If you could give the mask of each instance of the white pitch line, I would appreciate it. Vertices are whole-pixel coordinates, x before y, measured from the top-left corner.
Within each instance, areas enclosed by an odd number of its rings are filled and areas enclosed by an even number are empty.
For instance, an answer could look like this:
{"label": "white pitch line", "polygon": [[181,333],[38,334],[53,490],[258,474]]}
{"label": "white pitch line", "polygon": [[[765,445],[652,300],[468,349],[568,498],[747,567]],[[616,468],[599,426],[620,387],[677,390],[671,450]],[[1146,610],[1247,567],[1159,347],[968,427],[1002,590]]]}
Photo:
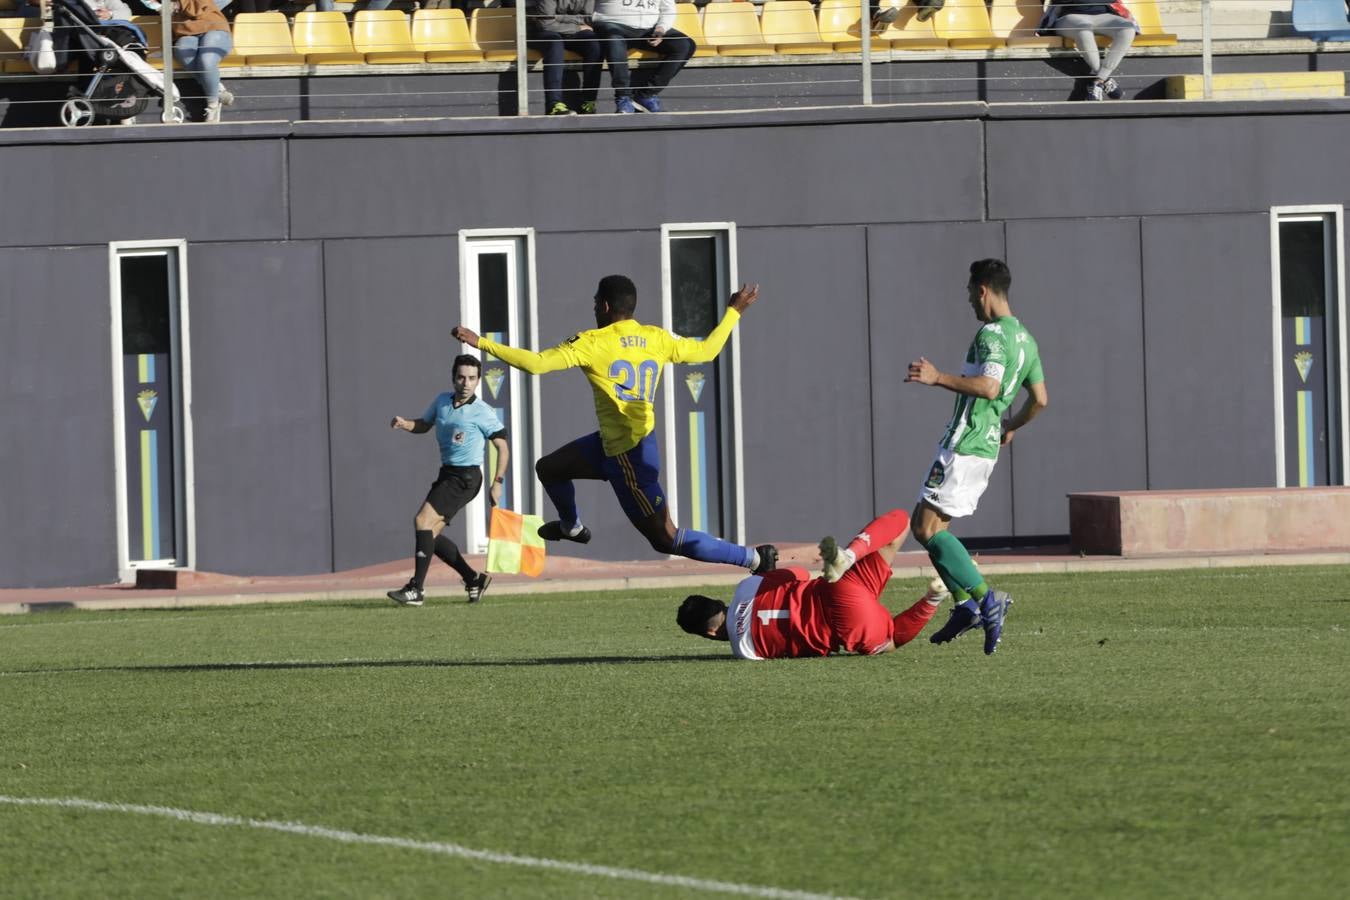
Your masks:
{"label": "white pitch line", "polygon": [[158,816],[201,825],[245,827],[328,839],[344,843],[386,846],[498,864],[559,871],[583,875],[677,887],[700,891],[785,900],[849,900],[838,896],[777,888],[647,872],[638,870],[523,856],[469,848],[450,843],[360,833],[292,822],[254,819],[166,807],[104,802],[75,798],[37,798],[0,795],[0,804],[36,807],[52,807]]}

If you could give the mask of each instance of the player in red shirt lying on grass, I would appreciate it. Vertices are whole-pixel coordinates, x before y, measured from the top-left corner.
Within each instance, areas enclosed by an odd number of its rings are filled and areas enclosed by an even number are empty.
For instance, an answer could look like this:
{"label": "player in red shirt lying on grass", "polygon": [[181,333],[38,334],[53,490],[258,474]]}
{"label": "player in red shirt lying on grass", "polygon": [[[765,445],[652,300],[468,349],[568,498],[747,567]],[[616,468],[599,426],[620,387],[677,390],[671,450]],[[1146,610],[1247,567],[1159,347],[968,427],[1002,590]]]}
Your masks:
{"label": "player in red shirt lying on grass", "polygon": [[869,523],[842,552],[832,537],[820,542],[825,574],[813,580],[805,569],[797,567],[778,568],[762,576],[751,576],[739,582],[730,607],[711,597],[689,595],[678,609],[677,621],[685,632],[730,643],[733,656],[743,659],[827,656],[834,651],[873,655],[889,652],[917,637],[948,593],[940,579],[934,579],[924,597],[894,618],[879,599],[892,574],[891,563],[908,528],[908,514],[898,508]]}

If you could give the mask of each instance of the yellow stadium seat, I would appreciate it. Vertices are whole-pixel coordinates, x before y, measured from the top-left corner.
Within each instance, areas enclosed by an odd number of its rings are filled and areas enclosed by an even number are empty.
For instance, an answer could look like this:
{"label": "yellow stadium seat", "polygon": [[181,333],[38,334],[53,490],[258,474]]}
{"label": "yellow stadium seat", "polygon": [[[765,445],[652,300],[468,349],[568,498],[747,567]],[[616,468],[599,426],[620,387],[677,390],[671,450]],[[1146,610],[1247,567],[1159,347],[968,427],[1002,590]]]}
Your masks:
{"label": "yellow stadium seat", "polygon": [[425,54],[415,49],[407,16],[402,11],[385,9],[377,11],[365,10],[356,13],[352,27],[352,40],[356,51],[365,54],[366,63],[379,64],[411,64],[425,62]]}
{"label": "yellow stadium seat", "polygon": [[247,65],[299,65],[305,62],[304,55],[296,53],[286,16],[280,12],[242,13],[236,16],[233,27],[233,53],[244,57]]}
{"label": "yellow stadium seat", "polygon": [[760,24],[765,41],[773,45],[776,52],[782,54],[821,54],[834,52],[832,45],[821,40],[814,10],[809,0],[770,0],[764,4]]}
{"label": "yellow stadium seat", "polygon": [[676,3],[676,15],[673,26],[677,30],[694,40],[697,48],[693,57],[710,57],[718,55],[716,50],[709,46],[703,30],[702,21],[698,7],[693,3]]}
{"label": "yellow stadium seat", "polygon": [[993,0],[990,9],[991,26],[994,34],[1005,41],[1008,48],[1032,48],[1057,49],[1066,46],[1063,38],[1055,35],[1041,36],[1035,33],[1043,11],[1042,5],[1034,0]]}
{"label": "yellow stadium seat", "polygon": [[1005,42],[994,35],[984,0],[946,0],[945,4],[932,19],[935,34],[946,41],[951,49],[990,49],[1005,46]]}
{"label": "yellow stadium seat", "polygon": [[1178,38],[1177,34],[1164,32],[1158,7],[1157,0],[1135,0],[1126,4],[1140,27],[1140,32],[1136,37],[1132,46],[1164,46],[1177,44]]}
{"label": "yellow stadium seat", "polygon": [[[818,12],[818,21],[821,40],[831,44],[836,52],[858,52],[861,48],[861,19],[860,4],[855,0],[821,0]],[[891,42],[878,35],[872,35],[870,48],[874,51],[888,50]]]}
{"label": "yellow stadium seat", "polygon": [[147,61],[156,68],[163,69],[163,47],[162,40],[161,19],[159,15],[136,15],[130,20],[140,28],[145,35],[147,47]]}
{"label": "yellow stadium seat", "polygon": [[710,45],[721,56],[741,56],[772,55],[775,49],[763,37],[755,5],[747,0],[731,0],[731,2],[712,3],[705,7],[703,22],[704,33]]}
{"label": "yellow stadium seat", "polygon": [[345,14],[338,12],[307,12],[298,13],[295,17],[292,33],[296,52],[304,55],[305,63],[317,65],[356,64],[365,62],[365,55],[355,51]]}
{"label": "yellow stadium seat", "polygon": [[900,8],[899,16],[879,35],[881,40],[889,42],[891,50],[925,50],[946,49],[947,42],[937,37],[934,32],[932,20],[919,21],[917,17],[918,8],[911,3],[906,2]]}
{"label": "yellow stadium seat", "polygon": [[[470,36],[488,61],[511,61],[516,59],[516,10],[512,8],[495,7],[474,9],[470,25]],[[541,59],[542,55],[539,51],[528,50],[526,59],[533,61]]]}
{"label": "yellow stadium seat", "polygon": [[231,50],[219,63],[219,68],[230,68],[241,67],[246,64],[246,58],[242,55],[238,53],[232,40]]}
{"label": "yellow stadium seat", "polygon": [[414,14],[412,26],[412,38],[415,48],[425,54],[426,61],[430,63],[444,63],[474,61],[481,61],[484,55],[471,38],[467,21],[461,9],[421,9]]}
{"label": "yellow stadium seat", "polygon": [[31,73],[32,69],[23,57],[30,30],[40,26],[40,19],[25,19],[13,17],[0,17],[0,61],[4,61],[0,71],[16,73]]}

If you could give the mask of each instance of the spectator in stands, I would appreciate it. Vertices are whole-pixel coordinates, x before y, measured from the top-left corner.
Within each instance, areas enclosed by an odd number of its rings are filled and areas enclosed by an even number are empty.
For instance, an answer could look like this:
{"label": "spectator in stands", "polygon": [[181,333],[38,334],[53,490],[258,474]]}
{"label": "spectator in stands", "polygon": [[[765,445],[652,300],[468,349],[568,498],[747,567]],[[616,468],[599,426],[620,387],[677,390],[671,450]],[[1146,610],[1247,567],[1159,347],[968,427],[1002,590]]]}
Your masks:
{"label": "spectator in stands", "polygon": [[[672,27],[675,16],[675,0],[596,0],[591,24],[601,41],[604,55],[609,67],[615,96],[616,112],[624,114],[636,112],[635,106],[647,112],[661,112],[662,105],[658,95],[679,72],[696,50],[695,41]],[[631,90],[627,52],[630,47],[654,50],[663,58],[649,80],[636,95]]]}
{"label": "spectator in stands", "polygon": [[232,37],[228,21],[213,0],[174,0],[172,31],[175,39],[173,47],[175,58],[201,85],[206,103],[205,121],[209,123],[219,122],[222,105],[232,105],[234,97],[220,84],[219,62],[228,54],[232,46]]}
{"label": "spectator in stands", "polygon": [[[1138,32],[1138,25],[1123,2],[1096,3],[1088,2],[1056,2],[1052,0],[1042,17],[1037,30],[1040,35],[1056,35],[1071,38],[1088,66],[1093,80],[1088,87],[1087,96],[1089,100],[1121,99],[1124,93],[1113,76]],[[1103,61],[1095,40],[1095,34],[1110,37],[1110,44]]]}
{"label": "spectator in stands", "polygon": [[230,15],[262,13],[271,11],[274,4],[275,0],[236,0],[232,4],[232,9]]}
{"label": "spectator in stands", "polygon": [[122,0],[83,0],[94,13],[100,21],[118,20],[130,21],[133,14],[131,8]]}
{"label": "spectator in stands", "polygon": [[[527,6],[527,28],[528,46],[541,52],[543,56],[543,74],[546,112],[550,115],[563,115],[573,113],[593,114],[596,110],[596,100],[601,74],[602,49],[590,22],[596,0],[530,0]],[[569,50],[582,56],[582,86],[570,104],[562,98],[564,53]]]}
{"label": "spectator in stands", "polygon": [[[361,9],[369,11],[378,11],[386,9],[391,5],[392,0],[369,0]],[[316,5],[316,10],[326,12],[335,11],[335,0],[317,0]]]}

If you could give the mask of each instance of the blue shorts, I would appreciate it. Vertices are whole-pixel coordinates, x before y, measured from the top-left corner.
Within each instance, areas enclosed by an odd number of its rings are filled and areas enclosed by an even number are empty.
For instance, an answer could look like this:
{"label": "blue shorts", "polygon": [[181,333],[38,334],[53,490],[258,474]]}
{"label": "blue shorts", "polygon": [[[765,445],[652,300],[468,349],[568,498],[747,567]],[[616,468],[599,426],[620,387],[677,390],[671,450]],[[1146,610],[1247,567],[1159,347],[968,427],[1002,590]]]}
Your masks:
{"label": "blue shorts", "polygon": [[633,448],[617,456],[605,456],[599,431],[575,441],[587,460],[611,486],[625,514],[635,524],[665,510],[666,502],[660,480],[660,457],[658,444],[654,435],[648,434]]}

